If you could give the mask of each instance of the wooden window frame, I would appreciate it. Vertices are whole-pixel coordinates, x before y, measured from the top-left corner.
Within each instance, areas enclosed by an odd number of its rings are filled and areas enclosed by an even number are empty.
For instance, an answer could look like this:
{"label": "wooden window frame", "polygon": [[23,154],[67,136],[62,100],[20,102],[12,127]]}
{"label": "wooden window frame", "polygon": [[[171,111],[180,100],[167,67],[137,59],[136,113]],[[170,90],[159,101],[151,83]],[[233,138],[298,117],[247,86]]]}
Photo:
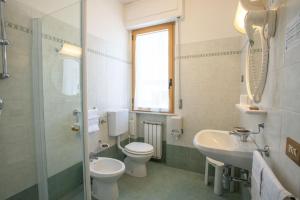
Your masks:
{"label": "wooden window frame", "polygon": [[170,111],[166,112],[159,111],[159,113],[174,113],[174,89],[175,85],[174,74],[174,42],[175,44],[174,37],[174,29],[175,23],[174,22],[170,23],[162,24],[159,25],[147,27],[135,30],[132,31],[132,111],[143,112],[157,112],[155,111],[150,111],[146,109],[139,109],[141,110],[134,109],[135,88],[135,56],[136,40],[136,36],[140,34],[143,34],[167,29],[169,34],[169,82],[172,82],[169,86],[169,110]]}

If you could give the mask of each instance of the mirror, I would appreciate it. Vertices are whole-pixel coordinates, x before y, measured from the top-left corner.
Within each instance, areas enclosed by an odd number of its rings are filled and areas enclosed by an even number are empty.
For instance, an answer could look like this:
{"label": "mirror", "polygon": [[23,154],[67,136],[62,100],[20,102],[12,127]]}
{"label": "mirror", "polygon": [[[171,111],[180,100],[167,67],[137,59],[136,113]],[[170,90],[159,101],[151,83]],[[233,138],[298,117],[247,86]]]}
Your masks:
{"label": "mirror", "polygon": [[51,70],[51,81],[53,85],[57,92],[62,94],[66,96],[75,96],[79,94],[80,90],[80,60],[74,58],[68,57],[62,57],[62,59],[60,59],[52,65]]}
{"label": "mirror", "polygon": [[64,59],[63,60],[63,68],[62,87],[62,93],[68,96],[74,96],[78,94],[79,94],[80,88],[80,65],[79,61],[71,58],[66,58]]}
{"label": "mirror", "polygon": [[268,40],[264,38],[263,28],[259,27],[258,27],[254,33],[253,38],[254,42],[252,45],[248,42],[246,65],[246,83],[248,95],[250,99],[256,103],[259,103],[261,100],[263,92],[265,87],[267,76],[268,69],[269,53],[269,49]]}

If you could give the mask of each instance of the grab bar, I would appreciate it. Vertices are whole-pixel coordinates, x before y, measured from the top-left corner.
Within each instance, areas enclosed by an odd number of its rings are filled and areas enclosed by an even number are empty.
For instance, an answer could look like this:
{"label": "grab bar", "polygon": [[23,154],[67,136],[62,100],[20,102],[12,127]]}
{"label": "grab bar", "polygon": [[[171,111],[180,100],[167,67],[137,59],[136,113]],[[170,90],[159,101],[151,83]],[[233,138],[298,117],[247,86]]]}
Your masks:
{"label": "grab bar", "polygon": [[4,17],[4,2],[5,4],[7,0],[0,0],[0,13],[1,21],[0,19],[1,31],[0,36],[1,36],[0,40],[0,44],[2,47],[2,65],[3,69],[1,75],[0,73],[0,78],[3,79],[9,78],[8,68],[7,57],[7,46],[9,45],[9,41],[6,38],[5,22]]}

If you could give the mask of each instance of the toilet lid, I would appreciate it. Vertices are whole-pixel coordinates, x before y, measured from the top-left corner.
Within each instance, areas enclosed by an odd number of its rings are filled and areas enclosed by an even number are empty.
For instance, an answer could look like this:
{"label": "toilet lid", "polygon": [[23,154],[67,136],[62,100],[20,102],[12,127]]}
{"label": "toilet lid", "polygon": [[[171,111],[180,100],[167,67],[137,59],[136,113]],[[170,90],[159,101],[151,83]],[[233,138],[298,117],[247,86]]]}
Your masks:
{"label": "toilet lid", "polygon": [[125,150],[129,152],[140,154],[144,154],[151,153],[153,150],[153,146],[149,144],[140,142],[133,142],[125,146]]}

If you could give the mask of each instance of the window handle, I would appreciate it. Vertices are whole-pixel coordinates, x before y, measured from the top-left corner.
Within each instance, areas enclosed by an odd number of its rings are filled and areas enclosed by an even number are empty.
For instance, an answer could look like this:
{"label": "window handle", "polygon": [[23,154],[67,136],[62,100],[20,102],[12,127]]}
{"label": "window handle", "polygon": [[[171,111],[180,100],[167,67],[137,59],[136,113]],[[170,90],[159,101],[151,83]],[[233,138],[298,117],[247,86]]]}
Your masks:
{"label": "window handle", "polygon": [[170,90],[173,85],[173,83],[172,79],[169,79],[169,88]]}

